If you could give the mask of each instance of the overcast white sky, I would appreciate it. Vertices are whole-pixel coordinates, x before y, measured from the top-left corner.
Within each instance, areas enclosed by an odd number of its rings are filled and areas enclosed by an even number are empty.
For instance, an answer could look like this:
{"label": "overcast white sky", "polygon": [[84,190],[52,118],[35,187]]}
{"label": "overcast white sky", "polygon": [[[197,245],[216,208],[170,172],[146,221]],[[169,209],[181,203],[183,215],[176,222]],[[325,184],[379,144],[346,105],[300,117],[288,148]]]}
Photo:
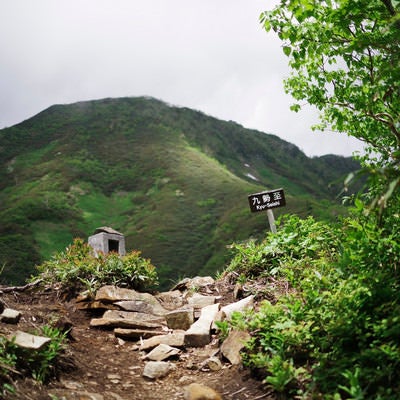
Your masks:
{"label": "overcast white sky", "polygon": [[246,127],[274,134],[296,145],[310,156],[328,154],[351,155],[354,150],[361,149],[361,145],[341,134],[311,132],[310,126],[317,121],[317,113],[310,109],[295,113],[288,109],[293,100],[284,93],[282,80],[290,73],[278,39],[273,33],[266,34],[257,21],[261,12],[272,7],[278,0],[0,0],[0,128],[13,125],[31,117],[51,105],[103,98],[148,95],[178,106],[189,107],[221,119],[235,121]]}

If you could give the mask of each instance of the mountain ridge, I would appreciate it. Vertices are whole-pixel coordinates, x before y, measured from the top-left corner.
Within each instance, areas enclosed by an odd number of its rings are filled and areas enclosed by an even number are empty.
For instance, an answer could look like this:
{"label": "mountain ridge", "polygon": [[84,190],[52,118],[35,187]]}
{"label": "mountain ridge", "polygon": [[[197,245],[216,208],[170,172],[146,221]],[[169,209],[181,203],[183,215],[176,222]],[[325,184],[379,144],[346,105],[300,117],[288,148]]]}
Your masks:
{"label": "mountain ridge", "polygon": [[[288,207],[276,213],[288,212],[331,218],[345,210],[333,202],[341,184],[331,185],[359,166],[352,158],[331,155],[309,158],[296,146],[273,135],[245,128],[233,121],[224,121],[185,107],[176,107],[150,97],[125,97],[80,102],[67,105],[53,105],[31,118],[11,127],[0,130],[0,220],[1,226],[0,265],[5,263],[6,277],[14,281],[27,274],[34,264],[66,246],[75,236],[86,237],[99,225],[111,226],[127,235],[127,248],[140,250],[160,268],[161,280],[176,279],[182,274],[213,273],[223,268],[228,256],[225,247],[233,241],[262,236],[267,228],[265,216],[250,215],[246,195],[264,190],[283,186],[288,198]],[[30,265],[26,270],[21,269],[21,262]],[[14,263],[15,254],[19,255]]]}

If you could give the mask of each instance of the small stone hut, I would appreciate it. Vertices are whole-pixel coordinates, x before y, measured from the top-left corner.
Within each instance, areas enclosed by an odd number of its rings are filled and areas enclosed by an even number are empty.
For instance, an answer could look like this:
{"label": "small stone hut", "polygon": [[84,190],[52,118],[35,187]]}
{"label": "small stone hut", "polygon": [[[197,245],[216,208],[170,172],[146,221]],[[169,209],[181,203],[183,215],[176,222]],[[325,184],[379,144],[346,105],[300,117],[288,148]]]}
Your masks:
{"label": "small stone hut", "polygon": [[93,235],[88,237],[88,243],[93,249],[96,255],[100,252],[102,252],[106,254],[110,252],[116,252],[123,257],[126,253],[125,246],[125,238],[123,234],[109,227],[100,227],[95,230]]}

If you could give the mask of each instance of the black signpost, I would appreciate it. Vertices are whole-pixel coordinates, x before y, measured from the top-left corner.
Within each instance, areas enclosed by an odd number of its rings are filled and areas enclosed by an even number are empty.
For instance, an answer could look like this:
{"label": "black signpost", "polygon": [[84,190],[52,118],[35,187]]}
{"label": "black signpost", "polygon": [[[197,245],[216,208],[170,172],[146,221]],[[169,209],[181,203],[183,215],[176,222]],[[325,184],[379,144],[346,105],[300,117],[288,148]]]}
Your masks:
{"label": "black signpost", "polygon": [[283,189],[281,188],[270,191],[266,191],[249,195],[248,198],[250,208],[252,212],[256,212],[267,211],[270,228],[273,233],[276,233],[276,228],[275,221],[272,209],[286,205],[286,203]]}

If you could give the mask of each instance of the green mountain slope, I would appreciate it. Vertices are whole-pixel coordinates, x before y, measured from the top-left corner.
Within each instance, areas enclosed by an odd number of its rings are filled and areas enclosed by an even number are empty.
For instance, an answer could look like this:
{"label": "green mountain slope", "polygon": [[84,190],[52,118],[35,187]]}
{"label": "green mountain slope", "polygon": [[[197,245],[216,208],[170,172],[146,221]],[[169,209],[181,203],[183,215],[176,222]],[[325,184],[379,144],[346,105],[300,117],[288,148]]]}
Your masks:
{"label": "green mountain slope", "polygon": [[287,207],[275,211],[276,216],[283,212],[293,212],[302,215],[312,214],[321,218],[330,218],[342,210],[333,201],[340,187],[328,185],[358,167],[352,159],[334,156],[308,158],[295,146],[272,135],[246,129],[235,123],[222,121],[190,109],[173,107],[158,100],[143,97],[100,100],[53,106],[32,118],[12,127],[0,130],[0,265],[4,266],[2,280],[20,283],[32,271],[33,265],[62,249],[76,237],[87,238],[98,226],[107,225],[126,234],[127,250],[138,249],[157,266],[164,286],[180,277],[213,272],[224,269],[228,256],[226,246],[234,241],[261,236],[268,229],[266,213],[251,214],[247,202],[248,194],[283,186],[287,199]]}

